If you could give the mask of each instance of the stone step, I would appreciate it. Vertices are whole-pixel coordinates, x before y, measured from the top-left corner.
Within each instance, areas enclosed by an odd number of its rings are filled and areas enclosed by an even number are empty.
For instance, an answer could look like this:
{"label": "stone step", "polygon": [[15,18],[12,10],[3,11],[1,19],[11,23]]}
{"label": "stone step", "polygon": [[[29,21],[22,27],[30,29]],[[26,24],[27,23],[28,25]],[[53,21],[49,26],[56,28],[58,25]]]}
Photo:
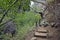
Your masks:
{"label": "stone step", "polygon": [[37,40],[37,38],[36,37],[32,37],[31,40]]}
{"label": "stone step", "polygon": [[43,30],[39,29],[38,28],[37,32],[44,33],[48,33],[48,30],[41,29]]}
{"label": "stone step", "polygon": [[48,33],[43,33],[35,32],[34,36],[37,37],[41,37],[45,38],[48,37]]}

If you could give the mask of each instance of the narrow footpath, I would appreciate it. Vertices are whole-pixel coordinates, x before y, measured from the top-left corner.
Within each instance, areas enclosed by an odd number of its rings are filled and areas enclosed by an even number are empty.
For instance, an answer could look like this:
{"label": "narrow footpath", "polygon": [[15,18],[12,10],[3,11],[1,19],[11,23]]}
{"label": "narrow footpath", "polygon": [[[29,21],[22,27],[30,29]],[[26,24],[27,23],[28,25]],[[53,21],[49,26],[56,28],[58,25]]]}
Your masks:
{"label": "narrow footpath", "polygon": [[25,40],[60,40],[60,28],[59,27],[57,28],[53,27],[53,28],[50,26],[46,26],[48,27],[40,26],[42,27],[38,27],[34,29],[26,35]]}

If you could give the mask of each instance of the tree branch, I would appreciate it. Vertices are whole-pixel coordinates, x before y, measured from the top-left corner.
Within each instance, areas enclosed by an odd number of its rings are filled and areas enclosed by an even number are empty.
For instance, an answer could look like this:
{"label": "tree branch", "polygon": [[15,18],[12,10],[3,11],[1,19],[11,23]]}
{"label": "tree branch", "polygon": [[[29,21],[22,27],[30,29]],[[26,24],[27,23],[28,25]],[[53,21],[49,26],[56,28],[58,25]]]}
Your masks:
{"label": "tree branch", "polygon": [[1,19],[0,18],[0,22],[1,24],[3,20],[6,15],[10,9],[14,4],[17,4],[15,3],[19,0],[15,0],[12,4],[12,5],[9,6],[9,7],[4,13]]}

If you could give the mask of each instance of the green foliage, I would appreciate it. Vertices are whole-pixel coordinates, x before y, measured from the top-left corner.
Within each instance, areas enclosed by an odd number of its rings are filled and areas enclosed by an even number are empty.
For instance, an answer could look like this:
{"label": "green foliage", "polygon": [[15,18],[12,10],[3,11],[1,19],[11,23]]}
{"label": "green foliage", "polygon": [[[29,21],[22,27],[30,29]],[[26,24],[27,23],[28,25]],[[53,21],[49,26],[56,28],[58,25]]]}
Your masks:
{"label": "green foliage", "polygon": [[[30,30],[34,27],[34,23],[40,19],[40,15],[36,13],[34,13],[31,11],[27,12],[22,13],[24,12],[19,13],[13,12],[11,12],[11,15],[13,13],[13,17],[14,16],[16,17],[12,20],[14,20],[16,24],[16,27],[17,33],[14,38],[9,38],[12,36],[10,35],[11,36],[5,35],[1,36],[5,39],[3,40],[8,40],[12,39],[13,40],[14,39],[15,40],[19,39],[17,40],[23,40],[24,35],[29,31],[30,28]],[[9,17],[9,16],[5,18],[5,19]],[[9,14],[10,15],[10,12]],[[15,16],[14,14],[15,13]]]}
{"label": "green foliage", "polygon": [[29,12],[19,13],[17,13],[15,19],[14,19],[17,25],[17,28],[18,34],[16,39],[21,40],[23,40],[23,38],[27,31],[29,31],[29,29],[33,28],[35,22],[39,20],[40,19],[40,15],[36,13],[34,13],[30,11]]}
{"label": "green foliage", "polygon": [[[7,15],[5,16],[5,18],[4,18],[3,22],[5,22],[7,20],[12,18],[15,22],[16,23],[16,30],[17,30],[17,34],[14,40],[17,40],[17,39],[19,40],[23,38],[26,32],[32,27],[36,21],[38,21],[40,19],[40,15],[36,13],[34,13],[30,11],[25,11],[30,9],[29,3],[30,4],[30,0],[18,0],[18,2],[12,6],[11,6],[15,0],[0,0],[0,7],[2,7],[3,10],[7,10],[8,8],[10,8]],[[2,37],[4,38],[4,40],[9,40],[12,39],[13,40],[13,38],[10,38],[10,37],[3,34]],[[18,12],[19,10],[22,10],[22,12]],[[4,13],[3,13],[0,16],[2,16]],[[19,8],[19,7],[21,7]],[[18,9],[20,9],[18,10]]]}
{"label": "green foliage", "polygon": [[16,0],[0,0],[0,7],[2,7],[4,9],[10,8],[9,7],[12,3],[13,2]]}
{"label": "green foliage", "polygon": [[[18,0],[16,4],[15,4],[11,7],[12,11],[13,9],[16,10],[17,8],[17,11],[20,4],[21,10],[28,10],[29,8],[30,0]],[[4,9],[5,10],[9,8],[13,3],[15,0],[0,0],[0,7]]]}
{"label": "green foliage", "polygon": [[38,21],[40,17],[39,14],[36,14],[30,11],[30,12],[18,13],[17,12],[16,16],[14,20],[20,25],[32,24],[36,21]]}

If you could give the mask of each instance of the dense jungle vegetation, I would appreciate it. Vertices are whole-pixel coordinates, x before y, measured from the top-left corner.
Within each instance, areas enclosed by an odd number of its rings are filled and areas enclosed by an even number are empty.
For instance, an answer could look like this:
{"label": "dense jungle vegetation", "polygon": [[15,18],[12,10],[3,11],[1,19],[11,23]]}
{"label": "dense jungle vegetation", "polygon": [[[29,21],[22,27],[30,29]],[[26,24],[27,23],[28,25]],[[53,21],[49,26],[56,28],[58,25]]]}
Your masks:
{"label": "dense jungle vegetation", "polygon": [[[40,15],[38,13],[34,13],[34,12],[30,10],[30,0],[0,0],[0,34],[0,38],[4,40],[23,40],[24,35],[29,31],[27,30],[31,30],[33,27],[36,21],[38,21],[40,19]],[[13,36],[15,37],[11,37],[11,33],[7,34],[4,34],[1,30],[3,30],[3,28],[7,27],[4,25],[7,25],[7,20],[9,24],[10,20],[9,22],[10,18],[13,22],[14,20],[14,27],[16,31],[15,35]],[[12,26],[12,25],[11,24],[11,26]]]}
{"label": "dense jungle vegetation", "polygon": [[[39,2],[37,2],[36,0],[0,0],[0,38],[1,40],[24,40],[24,36],[26,35],[27,32],[33,29],[34,26],[35,27],[36,22],[39,22],[40,19],[41,19],[41,15],[33,10],[34,8],[36,11],[38,10],[38,11],[41,11],[43,9],[36,7],[36,5],[33,6],[32,8],[33,8],[32,10],[30,6],[31,5],[31,1],[33,1],[39,3]],[[53,4],[52,2],[55,0],[46,0],[46,1],[48,5],[46,5],[43,3],[40,2],[40,3],[48,7],[48,9],[46,10],[46,12],[45,12],[47,15],[44,16],[47,16],[47,19],[50,23],[51,19],[49,18],[48,17],[52,17],[50,16],[49,8],[51,3]],[[14,27],[12,29],[9,28],[8,30],[6,30],[7,29],[7,27]],[[6,31],[9,31],[9,33],[6,33]],[[13,34],[11,35],[11,33]],[[48,13],[48,14],[47,14]],[[48,15],[48,16],[47,16]],[[49,20],[50,20],[50,21]],[[6,34],[5,33],[6,33]],[[13,35],[14,34],[14,35]],[[13,37],[12,37],[13,36]]]}

